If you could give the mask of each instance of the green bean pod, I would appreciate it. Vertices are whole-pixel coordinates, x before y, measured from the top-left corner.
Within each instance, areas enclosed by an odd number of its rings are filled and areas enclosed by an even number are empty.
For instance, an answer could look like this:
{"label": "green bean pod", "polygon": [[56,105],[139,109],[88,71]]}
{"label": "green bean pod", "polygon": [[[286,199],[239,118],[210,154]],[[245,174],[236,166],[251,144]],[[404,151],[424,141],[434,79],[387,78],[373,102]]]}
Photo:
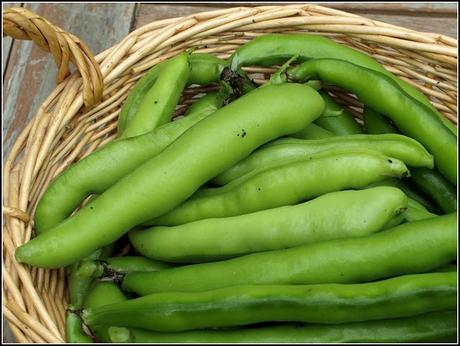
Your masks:
{"label": "green bean pod", "polygon": [[300,131],[295,133],[290,136],[292,137],[302,139],[320,139],[327,138],[335,136],[335,134],[328,130],[325,129],[313,123],[308,126]]}
{"label": "green bean pod", "polygon": [[151,273],[136,273],[128,274],[123,281],[124,289],[142,295],[159,292],[172,291],[203,291],[222,287],[238,285],[303,284],[330,283],[353,283],[370,281],[398,275],[424,272],[434,269],[455,259],[457,250],[457,212],[409,223],[405,223],[385,231],[362,237],[324,241],[287,249],[262,252],[217,262],[193,264]]}
{"label": "green bean pod", "polygon": [[365,127],[367,132],[371,134],[380,134],[395,133],[399,133],[398,129],[393,125],[391,124],[379,114],[373,110],[366,106],[364,106],[363,114]]}
{"label": "green bean pod", "polygon": [[325,109],[320,117],[313,122],[318,125],[324,129],[328,130],[339,136],[344,135],[348,135],[359,134],[363,133],[363,131],[358,123],[355,121],[353,116],[348,112],[340,105],[336,103],[332,97],[325,91],[321,90],[319,92],[325,102]]}
{"label": "green bean pod", "polygon": [[193,84],[197,84],[202,86],[206,86],[219,81],[221,75],[223,70],[229,63],[224,60],[220,59],[211,54],[201,53],[194,53],[189,55],[190,69],[190,73],[189,78],[187,84],[189,85]]}
{"label": "green bean pod", "polygon": [[130,272],[141,271],[146,272],[162,270],[163,269],[173,267],[174,264],[157,261],[141,256],[122,256],[118,257],[112,257],[105,260],[91,260],[83,261],[79,264],[78,271],[81,276],[89,276],[95,278],[110,277],[119,280],[126,274]]}
{"label": "green bean pod", "polygon": [[401,190],[390,187],[381,187],[355,191],[341,191],[329,193],[302,204],[271,209],[233,217],[205,219],[173,227],[155,227],[145,230],[136,230],[129,233],[130,242],[141,254],[147,257],[170,262],[194,263],[241,256],[249,253],[287,248],[325,240],[369,235],[383,229],[407,208],[407,197]]}
{"label": "green bean pod", "polygon": [[128,123],[133,119],[139,108],[144,98],[148,91],[152,88],[156,81],[161,70],[162,66],[164,66],[167,61],[163,61],[153,67],[135,84],[133,88],[128,95],[128,96],[121,109],[118,121],[118,135],[124,132],[126,128]]}
{"label": "green bean pod", "polygon": [[249,156],[215,178],[212,181],[218,184],[223,185],[244,175],[255,169],[269,167],[274,164],[276,165],[284,161],[305,157],[314,153],[322,152],[339,148],[342,150],[348,149],[353,150],[363,148],[378,151],[386,155],[403,161],[407,166],[416,167],[424,167],[433,168],[433,158],[420,143],[407,136],[392,134],[376,135],[356,134],[354,135],[347,135],[317,140],[308,140],[284,138],[272,142],[267,146],[256,151]]}
{"label": "green bean pod", "polygon": [[124,302],[83,310],[82,319],[90,325],[104,322],[123,327],[137,327],[166,332],[247,325],[264,322],[297,322],[333,324],[395,318],[412,316],[430,312],[456,309],[457,283],[457,272],[438,272],[399,276],[379,281],[355,284],[277,285],[250,285],[234,286],[199,292],[172,292],[156,293]]}
{"label": "green bean pod", "polygon": [[[243,66],[250,66],[254,65],[265,66],[269,66],[282,63],[296,55],[298,56],[298,61],[302,61],[312,59],[322,59],[339,58],[344,61],[364,67],[368,69],[382,73],[392,80],[408,94],[431,109],[439,119],[452,133],[456,134],[458,129],[448,120],[440,114],[423,93],[408,83],[393,74],[387,70],[378,62],[368,55],[359,51],[338,43],[326,37],[316,35],[300,34],[267,34],[256,38],[241,46],[230,56],[231,66],[234,70]],[[369,89],[374,87],[371,82]],[[361,83],[367,79],[360,79]]]}
{"label": "green bean pod", "polygon": [[158,155],[150,159],[112,186],[97,198],[61,224],[16,249],[16,261],[41,267],[54,268],[70,264],[83,258],[95,250],[118,239],[134,227],[170,211],[189,197],[206,182],[248,155],[258,147],[272,140],[301,130],[320,115],[324,107],[324,102],[315,90],[305,85],[293,83],[278,84],[254,90],[222,108],[193,126]]}
{"label": "green bean pod", "polygon": [[414,189],[402,179],[389,178],[371,184],[365,188],[380,186],[391,186],[396,187],[402,190],[408,197],[417,202],[421,204],[430,212],[437,215],[440,214],[439,208],[427,197]]}
{"label": "green bean pod", "polygon": [[455,264],[450,263],[445,265],[444,265],[435,269],[434,271],[437,272],[456,272],[457,270],[457,265]]}
{"label": "green bean pod", "polygon": [[442,176],[436,173],[436,171],[420,167],[416,169],[411,170],[411,182],[419,189],[427,195],[431,197],[444,213],[449,213],[457,210],[457,189]]}
{"label": "green bean pod", "polygon": [[430,212],[420,203],[415,200],[408,198],[408,206],[405,212],[404,213],[404,217],[407,222],[413,222],[419,220],[430,218],[437,216],[437,215]]}
{"label": "green bean pod", "polygon": [[434,157],[436,167],[451,183],[455,184],[457,177],[457,136],[451,132],[430,108],[413,98],[405,92],[390,78],[381,73],[344,61],[336,59],[319,59],[308,61],[288,71],[294,80],[299,81],[307,80],[314,76],[322,80],[340,87],[356,94],[362,102],[376,111],[391,118],[401,132],[419,141]]}
{"label": "green bean pod", "polygon": [[[151,68],[135,85],[123,105],[120,114],[118,124],[118,134],[123,133],[127,125],[133,118],[138,111],[147,93],[153,86],[157,80],[162,67],[166,65],[169,60],[165,60]],[[187,85],[196,84],[206,86],[212,83],[219,81],[220,75],[223,69],[227,64],[224,60],[218,58],[211,54],[195,53],[188,56],[190,66],[190,70],[187,82]]]}
{"label": "green bean pod", "polygon": [[82,327],[82,322],[80,317],[77,313],[70,311],[66,311],[66,321],[65,325],[66,331],[66,339],[67,343],[93,343],[93,339],[85,333]]}
{"label": "green bean pod", "polygon": [[[428,196],[437,204],[444,213],[454,212],[457,208],[457,195],[455,187],[450,184],[445,178],[441,176],[437,170],[421,168],[412,168],[410,181],[419,191]],[[373,132],[398,133],[398,130],[393,127],[383,116],[374,111],[368,109],[363,113],[372,114],[371,118],[375,125],[369,128],[367,132]]]}
{"label": "green bean pod", "polygon": [[[118,286],[118,285],[112,282],[95,282],[85,299],[84,306],[85,309],[93,309],[98,308],[109,305],[127,301],[127,299],[122,292]],[[110,338],[107,330],[109,326],[103,320],[101,323],[93,324],[89,327],[99,341],[106,342],[110,342]]]}
{"label": "green bean pod", "polygon": [[137,328],[128,328],[110,327],[109,334],[112,342],[117,343],[259,343],[366,343],[425,342],[447,342],[455,340],[457,333],[457,319],[455,311],[440,311],[402,318],[345,323],[332,325],[312,324],[280,324],[272,326],[255,328],[234,328],[222,330],[198,330],[170,333],[158,332]]}
{"label": "green bean pod", "polygon": [[178,225],[202,219],[234,216],[254,212],[260,210],[295,204],[308,200],[326,193],[347,189],[360,189],[375,181],[381,180],[390,176],[399,177],[407,176],[409,172],[403,162],[375,151],[361,149],[347,150],[336,150],[311,154],[300,159],[295,159],[265,168],[257,169],[222,187],[204,189],[199,191],[179,206],[167,213],[148,222],[148,224],[165,226]]}
{"label": "green bean pod", "polygon": [[[76,312],[80,311],[83,307],[85,297],[94,279],[92,278],[81,274],[78,269],[80,264],[77,262],[66,268],[67,272],[67,279],[70,302],[66,315],[65,327],[66,329],[66,341],[69,343],[73,343],[92,342],[92,339],[83,331],[80,317]],[[112,243],[111,245],[98,249],[85,260],[89,261],[108,258],[113,251],[114,247]]]}
{"label": "green bean pod", "polygon": [[220,108],[228,95],[225,91],[208,94],[194,103],[193,108],[185,118],[166,124],[146,134],[135,137],[112,141],[98,150],[72,165],[56,177],[50,184],[38,202],[35,214],[35,229],[38,234],[57,226],[67,218],[83,201],[87,197],[92,194],[101,194],[122,178],[151,158],[157,155],[188,129]]}
{"label": "green bean pod", "polygon": [[147,133],[156,128],[170,121],[174,113],[175,108],[185,87],[189,77],[190,71],[190,65],[187,53],[182,53],[168,60],[161,68],[156,81],[146,94],[141,103],[138,110],[126,125],[126,129],[120,134],[119,138],[126,138],[133,137]]}

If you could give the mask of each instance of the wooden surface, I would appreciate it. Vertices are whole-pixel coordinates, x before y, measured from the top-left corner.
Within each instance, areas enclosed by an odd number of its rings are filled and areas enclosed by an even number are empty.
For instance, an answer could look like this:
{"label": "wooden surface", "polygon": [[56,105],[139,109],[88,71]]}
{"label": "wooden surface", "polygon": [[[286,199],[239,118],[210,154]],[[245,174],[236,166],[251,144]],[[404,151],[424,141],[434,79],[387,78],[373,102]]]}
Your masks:
{"label": "wooden surface", "polygon": [[[177,17],[204,11],[236,6],[252,6],[256,4],[246,3],[231,4],[225,3],[191,4],[178,4],[94,3],[45,3],[2,3],[3,8],[22,6],[26,7],[48,19],[54,24],[76,35],[86,42],[90,49],[96,54],[120,41],[130,31],[154,20]],[[53,60],[48,53],[42,51],[30,42],[13,40],[5,38],[2,45],[3,61],[2,69],[3,75],[3,153],[5,158],[18,134],[36,112],[39,106],[55,86],[56,67]],[[457,4],[453,2],[449,3],[436,3],[320,3],[319,4],[358,14],[368,18],[421,31],[434,32],[457,38]],[[4,327],[3,342],[15,342],[8,329]]]}

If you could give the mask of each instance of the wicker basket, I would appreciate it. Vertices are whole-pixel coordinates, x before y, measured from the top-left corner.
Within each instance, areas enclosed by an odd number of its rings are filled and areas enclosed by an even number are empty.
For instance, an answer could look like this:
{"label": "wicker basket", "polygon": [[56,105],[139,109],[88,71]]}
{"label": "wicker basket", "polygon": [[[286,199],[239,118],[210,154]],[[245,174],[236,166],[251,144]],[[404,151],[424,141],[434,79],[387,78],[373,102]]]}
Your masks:
{"label": "wicker basket", "polygon": [[[64,320],[67,298],[66,280],[64,269],[46,270],[19,264],[14,259],[15,248],[27,241],[34,235],[33,217],[37,201],[53,177],[70,165],[114,138],[120,108],[133,85],[152,66],[191,47],[198,47],[197,52],[209,52],[223,58],[227,57],[239,46],[259,35],[274,32],[295,33],[306,32],[327,36],[339,42],[372,55],[390,71],[417,87],[429,97],[436,108],[455,124],[457,120],[457,40],[435,33],[422,33],[321,6],[297,4],[282,6],[238,7],[153,22],[134,31],[117,44],[93,58],[86,46],[76,37],[63,31],[37,15],[22,8],[4,10],[3,28],[5,33],[19,39],[32,39],[41,47],[50,51],[59,67],[57,87],[41,106],[37,114],[18,137],[4,165],[3,236],[3,310],[12,330],[19,342],[65,342]],[[354,96],[331,89],[337,100],[348,108],[361,121],[361,105]],[[206,89],[193,86],[186,90],[177,113],[183,112],[186,106],[194,101],[193,97]],[[259,83],[263,83],[274,69],[262,68],[247,68],[248,73]],[[80,72],[69,74],[68,65],[72,61]]]}

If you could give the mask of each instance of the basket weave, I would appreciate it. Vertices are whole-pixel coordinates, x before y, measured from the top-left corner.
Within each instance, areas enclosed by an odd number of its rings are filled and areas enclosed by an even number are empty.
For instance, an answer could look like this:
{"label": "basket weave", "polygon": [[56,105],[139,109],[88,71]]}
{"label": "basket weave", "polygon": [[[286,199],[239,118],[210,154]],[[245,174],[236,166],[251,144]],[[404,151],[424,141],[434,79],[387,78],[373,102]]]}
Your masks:
{"label": "basket weave", "polygon": [[[33,216],[37,202],[52,178],[64,169],[114,138],[120,108],[133,85],[152,66],[191,47],[197,47],[196,52],[213,53],[225,59],[239,46],[259,35],[272,32],[295,33],[305,32],[327,36],[341,43],[370,54],[396,75],[415,86],[429,97],[435,107],[453,123],[457,124],[457,40],[434,33],[422,33],[329,8],[315,5],[296,4],[281,6],[239,7],[200,13],[188,16],[152,22],[132,32],[116,45],[93,57],[83,42],[33,13],[23,9],[4,9],[4,32],[18,39],[32,39],[41,47],[51,52],[58,66],[58,85],[42,105],[36,115],[18,137],[4,165],[3,234],[3,304],[4,313],[18,342],[65,342],[64,321],[65,311],[68,299],[64,269],[46,270],[19,264],[14,259],[15,248],[29,240],[34,235]],[[361,123],[362,106],[353,95],[330,89],[338,102],[344,104]],[[197,94],[210,89],[191,86],[185,92],[176,113],[181,114]],[[249,67],[245,69],[258,84],[267,80],[273,69]],[[68,74],[68,62],[74,62],[80,72]]]}

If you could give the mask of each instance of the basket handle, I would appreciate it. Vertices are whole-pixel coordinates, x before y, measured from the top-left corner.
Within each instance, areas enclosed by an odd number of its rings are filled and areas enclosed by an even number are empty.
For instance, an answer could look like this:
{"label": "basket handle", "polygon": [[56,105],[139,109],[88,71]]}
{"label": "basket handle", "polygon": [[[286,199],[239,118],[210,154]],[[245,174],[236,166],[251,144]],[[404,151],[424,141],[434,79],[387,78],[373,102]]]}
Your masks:
{"label": "basket handle", "polygon": [[100,102],[102,98],[103,86],[103,79],[100,68],[93,55],[87,46],[82,40],[70,33],[66,32],[35,13],[25,8],[7,8],[3,10],[3,36],[7,35],[17,39],[34,41],[39,47],[46,51],[51,52],[58,68],[57,79],[57,83],[62,82],[66,77],[70,75],[69,66],[70,62],[75,64],[82,77],[83,85],[83,100],[86,107],[90,107]]}

